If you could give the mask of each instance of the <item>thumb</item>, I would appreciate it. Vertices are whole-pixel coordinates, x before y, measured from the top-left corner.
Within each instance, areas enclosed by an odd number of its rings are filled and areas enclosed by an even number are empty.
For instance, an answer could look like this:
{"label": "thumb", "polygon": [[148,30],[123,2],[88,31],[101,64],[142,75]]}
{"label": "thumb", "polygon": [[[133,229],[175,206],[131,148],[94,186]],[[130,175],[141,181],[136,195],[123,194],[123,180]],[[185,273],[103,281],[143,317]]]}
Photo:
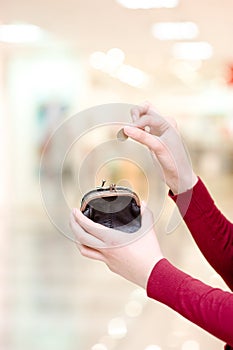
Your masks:
{"label": "thumb", "polygon": [[142,208],[141,215],[142,213],[141,220],[142,218],[141,227],[141,234],[143,235],[151,231],[151,229],[153,229],[155,223],[154,216],[151,210],[146,206],[144,208],[144,204],[142,201]]}
{"label": "thumb", "polygon": [[159,141],[157,137],[143,130],[136,127],[126,126],[125,125],[124,130],[125,134],[134,140],[146,146],[155,151],[159,151],[163,149],[163,145],[161,141]]}

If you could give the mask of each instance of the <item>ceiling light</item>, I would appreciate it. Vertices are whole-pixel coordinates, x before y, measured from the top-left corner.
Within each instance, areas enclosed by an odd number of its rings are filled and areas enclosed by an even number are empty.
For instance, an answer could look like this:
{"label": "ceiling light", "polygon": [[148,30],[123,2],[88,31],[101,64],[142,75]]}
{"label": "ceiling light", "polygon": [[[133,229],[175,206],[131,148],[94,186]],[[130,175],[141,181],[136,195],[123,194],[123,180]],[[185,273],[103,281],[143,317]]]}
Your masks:
{"label": "ceiling light", "polygon": [[134,87],[140,88],[146,85],[149,81],[148,75],[141,70],[130,65],[127,65],[123,63],[125,59],[125,53],[121,49],[117,48],[113,48],[109,50],[108,49],[107,53],[101,51],[97,51],[91,54],[89,60],[91,66],[95,69],[100,70],[108,74],[113,77],[118,79],[122,82]]}
{"label": "ceiling light", "polygon": [[174,74],[181,80],[186,83],[191,83],[197,81],[198,81],[199,77],[198,71],[201,67],[202,63],[203,62],[199,60],[193,61],[189,60],[187,61],[179,60],[175,60],[170,63],[170,68],[173,73]]}
{"label": "ceiling light", "polygon": [[162,8],[174,8],[178,5],[179,1],[180,0],[116,0],[119,4],[127,8],[132,9],[143,9]]}
{"label": "ceiling light", "polygon": [[146,347],[145,350],[162,350],[160,349],[162,348],[157,345],[150,345]]}
{"label": "ceiling light", "polygon": [[103,70],[106,64],[107,58],[106,54],[105,53],[100,51],[96,51],[91,54],[89,61],[91,66],[96,69],[101,70]]}
{"label": "ceiling light", "polygon": [[124,53],[121,49],[117,48],[112,48],[106,53],[105,53],[101,51],[97,51],[91,54],[89,61],[91,66],[96,69],[101,70],[107,72],[105,73],[113,74],[116,70],[123,62],[125,58],[125,54]]}
{"label": "ceiling light", "polygon": [[0,42],[11,43],[29,43],[38,41],[42,36],[42,31],[38,26],[29,24],[10,24],[6,25],[0,25]]}
{"label": "ceiling light", "polygon": [[192,60],[205,60],[211,58],[213,54],[213,49],[211,45],[207,42],[184,42],[182,43],[175,43],[172,48],[172,52],[175,58],[179,59]]}
{"label": "ceiling light", "polygon": [[194,22],[159,22],[161,23],[157,23],[152,26],[152,32],[154,36],[160,40],[175,40],[192,39],[196,38],[199,32],[198,27]]}
{"label": "ceiling light", "polygon": [[117,48],[114,48],[110,49],[107,53],[107,55],[108,59],[115,63],[115,65],[119,65],[122,64],[125,58],[125,54],[121,49]]}
{"label": "ceiling light", "polygon": [[113,48],[108,51],[106,55],[106,64],[104,70],[105,72],[110,74],[110,75],[115,73],[115,72],[118,68],[123,62],[125,58],[125,54],[124,53],[121,49],[117,48]]}
{"label": "ceiling light", "polygon": [[148,78],[146,74],[141,70],[131,66],[123,64],[124,65],[121,65],[116,74],[117,78],[121,81],[125,83],[134,87],[141,87],[145,85],[148,81]]}

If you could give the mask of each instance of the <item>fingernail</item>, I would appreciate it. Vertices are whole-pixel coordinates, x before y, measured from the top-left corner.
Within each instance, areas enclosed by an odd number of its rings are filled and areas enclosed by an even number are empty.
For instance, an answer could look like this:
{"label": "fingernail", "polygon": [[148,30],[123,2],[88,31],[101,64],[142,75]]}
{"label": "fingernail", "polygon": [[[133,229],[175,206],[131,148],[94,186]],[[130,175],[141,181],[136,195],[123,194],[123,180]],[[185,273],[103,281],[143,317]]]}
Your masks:
{"label": "fingernail", "polygon": [[119,141],[123,141],[127,140],[128,136],[125,134],[124,129],[125,128],[123,128],[119,130],[117,134],[117,138]]}
{"label": "fingernail", "polygon": [[135,122],[137,119],[136,115],[133,114],[132,116],[132,120]]}

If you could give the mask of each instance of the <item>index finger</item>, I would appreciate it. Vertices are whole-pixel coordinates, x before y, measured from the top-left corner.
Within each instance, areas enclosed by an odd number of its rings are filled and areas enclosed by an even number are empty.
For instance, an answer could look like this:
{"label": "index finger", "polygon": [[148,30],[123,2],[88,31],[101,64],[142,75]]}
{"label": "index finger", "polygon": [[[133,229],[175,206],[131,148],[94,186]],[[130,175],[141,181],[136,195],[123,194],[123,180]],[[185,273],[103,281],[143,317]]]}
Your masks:
{"label": "index finger", "polygon": [[132,122],[135,122],[143,115],[147,113],[150,106],[149,103],[145,103],[141,106],[137,106],[132,108],[130,112],[132,120],[134,121]]}

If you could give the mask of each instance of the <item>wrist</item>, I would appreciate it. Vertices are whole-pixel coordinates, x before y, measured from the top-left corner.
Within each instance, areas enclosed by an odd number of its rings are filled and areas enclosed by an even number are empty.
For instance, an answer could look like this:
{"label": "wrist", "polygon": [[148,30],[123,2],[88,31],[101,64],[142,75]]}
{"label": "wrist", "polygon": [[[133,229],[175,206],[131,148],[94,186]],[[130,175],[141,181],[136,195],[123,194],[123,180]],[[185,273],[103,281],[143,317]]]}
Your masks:
{"label": "wrist", "polygon": [[164,259],[164,257],[161,252],[161,254],[156,257],[155,258],[150,265],[151,266],[148,266],[145,270],[145,272],[142,280],[141,287],[143,287],[145,290],[147,287],[148,281],[152,272],[157,264],[163,259]]}
{"label": "wrist", "polygon": [[193,171],[191,175],[190,173],[190,176],[185,176],[187,177],[180,178],[176,181],[173,181],[173,183],[167,184],[170,189],[173,193],[175,195],[177,195],[186,192],[194,187],[198,181],[198,177],[197,176]]}

